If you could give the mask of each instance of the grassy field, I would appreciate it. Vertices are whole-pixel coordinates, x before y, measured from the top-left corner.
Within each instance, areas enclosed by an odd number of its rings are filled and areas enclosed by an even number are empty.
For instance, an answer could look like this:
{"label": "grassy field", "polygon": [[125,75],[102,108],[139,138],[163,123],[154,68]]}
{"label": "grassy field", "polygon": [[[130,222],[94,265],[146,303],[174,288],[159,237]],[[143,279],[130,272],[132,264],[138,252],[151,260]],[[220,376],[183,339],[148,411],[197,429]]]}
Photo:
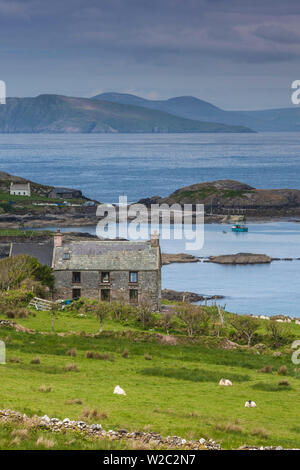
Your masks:
{"label": "grassy field", "polygon": [[[56,334],[50,334],[51,322],[48,312],[38,312],[35,317],[17,319],[18,323],[35,330],[34,335],[1,328],[0,335],[7,345],[7,363],[0,366],[0,407],[24,412],[29,416],[35,414],[61,418],[79,419],[85,409],[97,409],[102,417],[100,421],[105,429],[151,430],[166,435],[178,435],[189,439],[212,438],[221,443],[223,448],[235,448],[243,444],[268,445],[281,445],[285,447],[300,447],[299,417],[296,412],[300,403],[300,377],[291,361],[290,355],[274,357],[273,353],[259,354],[252,350],[228,350],[208,348],[198,343],[173,346],[161,344],[155,341],[130,340],[125,336],[123,325],[110,321],[106,322],[104,333],[93,336],[86,336],[99,330],[97,321],[93,316],[81,317],[73,313],[61,314],[55,321]],[[0,448],[11,446],[10,430],[0,428]],[[127,391],[127,396],[112,395],[115,385],[119,385]],[[234,387],[221,387],[217,384],[222,377],[230,379]],[[88,359],[85,354],[89,351],[101,353],[104,359]],[[31,446],[37,437],[35,433],[26,443],[22,440],[16,447]],[[279,376],[276,369],[285,364],[288,369],[286,377]],[[267,365],[273,366],[273,373],[266,374],[256,371]],[[257,408],[244,408],[245,401],[251,399],[257,403]],[[78,371],[67,371],[66,366],[71,363],[76,364]],[[77,349],[75,357],[68,356],[66,352],[73,348]],[[78,438],[72,445],[79,449],[82,444]],[[69,445],[56,439],[57,448]],[[281,380],[287,380],[290,386],[278,385]],[[37,357],[41,360],[34,364],[30,362]],[[41,391],[50,386],[49,392]],[[63,332],[74,332],[65,336]]]}

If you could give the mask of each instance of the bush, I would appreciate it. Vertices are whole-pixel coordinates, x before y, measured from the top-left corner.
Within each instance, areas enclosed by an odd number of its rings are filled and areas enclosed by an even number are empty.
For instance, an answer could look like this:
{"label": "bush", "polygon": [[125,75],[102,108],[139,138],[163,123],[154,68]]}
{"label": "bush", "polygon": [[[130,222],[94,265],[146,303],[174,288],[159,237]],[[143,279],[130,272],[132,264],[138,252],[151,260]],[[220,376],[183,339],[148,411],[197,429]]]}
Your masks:
{"label": "bush", "polygon": [[124,358],[128,358],[129,356],[129,351],[126,349],[125,349],[122,354],[123,359]]}
{"label": "bush", "polygon": [[33,364],[40,364],[41,360],[40,362],[40,358],[41,357],[37,356],[31,360],[30,363]]}
{"label": "bush", "polygon": [[106,353],[100,353],[91,351],[87,351],[85,355],[86,358],[88,359],[92,359],[105,360],[114,361],[114,359],[110,354]]}
{"label": "bush", "polygon": [[279,375],[287,375],[288,370],[287,367],[288,366],[283,365],[279,367],[277,372],[278,372]]}
{"label": "bush", "polygon": [[286,386],[290,387],[290,383],[286,380],[282,380],[284,381],[281,381],[277,384],[280,386]]}
{"label": "bush", "polygon": [[44,383],[39,389],[39,391],[44,393],[48,393],[52,391],[52,387],[50,386],[46,386]]}
{"label": "bush", "polygon": [[17,357],[12,357],[14,358],[10,358],[9,361],[9,362],[14,363],[21,363],[21,359]]}
{"label": "bush", "polygon": [[55,280],[50,267],[39,263],[36,258],[26,255],[19,255],[7,258],[0,260],[0,289],[4,290],[20,288],[22,282],[28,279],[31,279],[35,281],[40,281],[43,285],[47,286],[52,290],[54,287]]}
{"label": "bush", "polygon": [[64,370],[67,372],[79,372],[79,370],[78,366],[74,363],[69,363],[65,365]]}
{"label": "bush", "polygon": [[272,374],[273,370],[272,366],[268,365],[266,365],[266,366],[259,370],[257,371],[263,373],[267,373]]}
{"label": "bush", "polygon": [[77,356],[77,352],[76,348],[71,348],[73,349],[67,350],[66,355],[68,356],[75,357]]}

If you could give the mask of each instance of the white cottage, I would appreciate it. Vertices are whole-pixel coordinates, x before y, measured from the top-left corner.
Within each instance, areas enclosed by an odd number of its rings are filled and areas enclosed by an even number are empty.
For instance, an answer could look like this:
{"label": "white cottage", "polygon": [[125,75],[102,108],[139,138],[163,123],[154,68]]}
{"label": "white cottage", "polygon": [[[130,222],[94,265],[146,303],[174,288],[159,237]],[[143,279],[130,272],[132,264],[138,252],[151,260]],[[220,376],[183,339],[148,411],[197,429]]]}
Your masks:
{"label": "white cottage", "polygon": [[10,187],[10,194],[12,195],[31,196],[31,192],[30,183],[15,183],[11,182]]}

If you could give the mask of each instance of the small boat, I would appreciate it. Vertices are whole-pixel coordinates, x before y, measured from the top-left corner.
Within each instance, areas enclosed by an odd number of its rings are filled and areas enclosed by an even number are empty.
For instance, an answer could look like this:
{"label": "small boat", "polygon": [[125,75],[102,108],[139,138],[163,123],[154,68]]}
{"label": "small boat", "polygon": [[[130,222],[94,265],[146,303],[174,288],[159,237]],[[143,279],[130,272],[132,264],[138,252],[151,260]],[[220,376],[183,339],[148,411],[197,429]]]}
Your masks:
{"label": "small boat", "polygon": [[248,232],[248,227],[246,225],[242,224],[236,224],[232,226],[232,231],[235,232]]}

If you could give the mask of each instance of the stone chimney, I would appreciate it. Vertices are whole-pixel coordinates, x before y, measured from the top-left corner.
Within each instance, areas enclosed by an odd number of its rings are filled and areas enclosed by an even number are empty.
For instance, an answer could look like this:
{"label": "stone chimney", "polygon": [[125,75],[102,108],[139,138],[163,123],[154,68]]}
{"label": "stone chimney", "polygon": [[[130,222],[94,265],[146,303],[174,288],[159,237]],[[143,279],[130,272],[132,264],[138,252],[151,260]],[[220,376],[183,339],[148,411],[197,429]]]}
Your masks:
{"label": "stone chimney", "polygon": [[150,240],[151,247],[159,247],[159,237],[160,237],[159,233],[155,230],[151,235]]}
{"label": "stone chimney", "polygon": [[60,231],[59,228],[56,233],[54,235],[54,248],[59,247],[61,247],[63,243],[63,235]]}

